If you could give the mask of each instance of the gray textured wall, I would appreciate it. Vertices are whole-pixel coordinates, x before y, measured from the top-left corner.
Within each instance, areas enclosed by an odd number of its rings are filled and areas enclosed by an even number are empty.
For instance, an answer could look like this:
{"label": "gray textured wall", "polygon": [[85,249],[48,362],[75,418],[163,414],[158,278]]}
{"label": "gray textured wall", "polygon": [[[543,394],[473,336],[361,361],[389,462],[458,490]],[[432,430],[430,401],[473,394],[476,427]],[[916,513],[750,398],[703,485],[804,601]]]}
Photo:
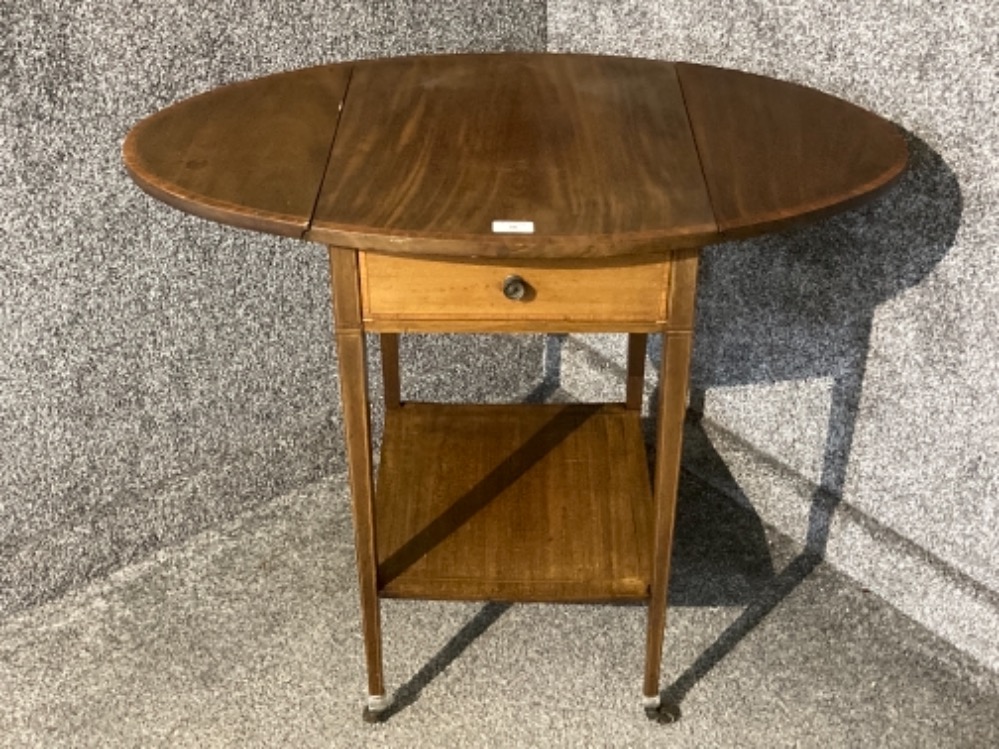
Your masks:
{"label": "gray textured wall", "polygon": [[[323,0],[312,2],[185,0],[3,0],[0,9],[0,391],[0,614],[37,602],[333,470],[338,462],[340,441],[324,250],[214,226],[159,205],[130,184],[120,164],[120,142],[131,123],[170,102],[222,83],[323,61],[428,51],[536,49],[544,47],[544,4],[485,0],[455,0],[430,4],[406,0]],[[516,394],[539,374],[540,349],[535,345],[519,352],[519,373],[503,384]],[[481,342],[468,359],[486,355]]]}
{"label": "gray textured wall", "polygon": [[[913,170],[889,196],[872,206],[795,233],[708,250],[703,269],[694,369],[694,406],[705,414],[691,429],[687,465],[753,507],[763,520],[806,542],[910,614],[993,668],[999,669],[999,457],[999,227],[995,208],[999,199],[999,17],[991,0],[835,3],[824,0],[748,1],[707,5],[693,0],[630,2],[549,2],[549,48],[690,60],[760,72],[810,85],[869,107],[912,133]],[[602,338],[580,342],[619,362],[621,354]],[[595,367],[579,387],[594,389]]]}

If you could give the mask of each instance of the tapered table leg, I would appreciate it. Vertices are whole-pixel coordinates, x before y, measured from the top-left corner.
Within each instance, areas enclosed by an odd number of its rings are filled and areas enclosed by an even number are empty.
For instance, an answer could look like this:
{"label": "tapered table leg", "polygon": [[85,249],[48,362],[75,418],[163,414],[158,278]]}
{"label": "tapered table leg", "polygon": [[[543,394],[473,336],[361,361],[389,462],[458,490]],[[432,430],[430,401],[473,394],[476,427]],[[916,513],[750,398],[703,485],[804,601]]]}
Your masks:
{"label": "tapered table leg", "polygon": [[641,410],[644,392],[645,357],[647,342],[647,335],[643,333],[633,333],[628,335],[626,397],[626,407],[631,410]]}
{"label": "tapered table leg", "polygon": [[653,492],[656,516],[651,593],[648,611],[646,662],[643,692],[646,708],[653,709],[659,706],[660,675],[676,505],[692,345],[698,256],[696,249],[674,253],[670,290],[669,326],[663,335]]}
{"label": "tapered table leg", "polygon": [[356,251],[331,247],[329,251],[336,339],[339,363],[340,384],[352,500],[363,631],[368,677],[368,704],[364,715],[371,717],[389,706],[383,677],[380,614],[377,585],[377,566],[374,507],[374,488],[365,342],[362,319]]}
{"label": "tapered table leg", "polygon": [[401,380],[399,362],[399,333],[384,333],[380,335],[384,400],[386,409],[398,408],[401,404]]}

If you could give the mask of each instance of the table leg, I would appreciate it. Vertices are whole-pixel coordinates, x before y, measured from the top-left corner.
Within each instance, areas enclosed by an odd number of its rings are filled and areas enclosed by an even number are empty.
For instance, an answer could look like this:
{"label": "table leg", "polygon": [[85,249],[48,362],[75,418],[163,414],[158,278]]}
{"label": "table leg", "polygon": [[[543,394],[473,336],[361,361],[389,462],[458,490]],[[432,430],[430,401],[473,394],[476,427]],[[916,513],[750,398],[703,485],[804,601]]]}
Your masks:
{"label": "table leg", "polygon": [[336,339],[339,362],[340,384],[352,500],[363,631],[368,677],[368,703],[365,716],[370,717],[387,708],[390,703],[385,693],[382,664],[380,610],[377,589],[377,561],[374,508],[374,488],[365,342],[362,320],[356,251],[331,247],[329,251]]}
{"label": "table leg", "polygon": [[399,364],[399,333],[385,333],[380,336],[382,364],[383,388],[385,405],[386,409],[400,408],[401,403],[401,380]]}
{"label": "table leg", "polygon": [[653,491],[656,510],[652,589],[648,615],[646,667],[643,694],[647,701],[659,699],[660,666],[664,635],[671,552],[682,443],[682,433],[686,404],[687,374],[691,344],[691,335],[665,333],[664,338],[658,422],[657,448]]}
{"label": "table leg", "polygon": [[645,356],[647,343],[647,335],[643,333],[633,333],[628,335],[627,365],[626,407],[631,410],[641,410],[644,391]]}
{"label": "table leg", "polygon": [[677,493],[679,477],[692,345],[698,257],[697,250],[684,250],[675,254],[673,259],[669,318],[669,329],[663,333],[663,341],[657,422],[656,459],[654,471],[653,492],[656,516],[651,593],[648,611],[645,675],[643,689],[646,708],[651,711],[659,707],[660,676]]}

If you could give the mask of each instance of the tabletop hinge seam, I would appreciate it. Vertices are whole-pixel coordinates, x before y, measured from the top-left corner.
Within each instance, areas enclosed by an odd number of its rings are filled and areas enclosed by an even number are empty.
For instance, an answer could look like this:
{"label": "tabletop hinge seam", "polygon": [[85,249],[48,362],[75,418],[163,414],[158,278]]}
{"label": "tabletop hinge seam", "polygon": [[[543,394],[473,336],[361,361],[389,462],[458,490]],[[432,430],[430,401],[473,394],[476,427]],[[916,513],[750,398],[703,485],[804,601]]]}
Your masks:
{"label": "tabletop hinge seam", "polygon": [[716,234],[721,235],[722,231],[714,198],[704,167],[704,162],[699,142],[693,124],[681,73],[682,63],[675,63],[674,68],[677,82],[684,105],[684,113],[688,128],[694,147],[698,162],[698,167],[702,177],[702,181],[712,214]]}
{"label": "tabletop hinge seam", "polygon": [[353,77],[355,66],[352,65],[348,74],[348,78],[341,97],[335,125],[332,132],[326,161],[307,224],[302,232],[301,238],[305,239],[311,231],[315,217],[324,188],[332,159],[333,152],[339,128],[343,118],[350,87]]}

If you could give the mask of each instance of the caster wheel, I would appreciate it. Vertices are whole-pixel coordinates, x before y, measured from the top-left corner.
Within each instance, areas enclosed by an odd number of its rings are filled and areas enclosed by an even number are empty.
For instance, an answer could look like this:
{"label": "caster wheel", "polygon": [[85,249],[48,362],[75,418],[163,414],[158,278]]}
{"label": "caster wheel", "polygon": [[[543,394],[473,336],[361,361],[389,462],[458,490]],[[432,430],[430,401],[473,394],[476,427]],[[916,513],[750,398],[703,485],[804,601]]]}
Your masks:
{"label": "caster wheel", "polygon": [[385,721],[389,715],[389,709],[393,703],[393,699],[392,695],[369,695],[367,699],[367,704],[362,713],[362,719],[367,723],[380,723]]}
{"label": "caster wheel", "polygon": [[679,706],[663,702],[657,706],[647,706],[645,709],[646,717],[650,720],[660,724],[671,724],[677,722],[681,716],[681,712]]}

